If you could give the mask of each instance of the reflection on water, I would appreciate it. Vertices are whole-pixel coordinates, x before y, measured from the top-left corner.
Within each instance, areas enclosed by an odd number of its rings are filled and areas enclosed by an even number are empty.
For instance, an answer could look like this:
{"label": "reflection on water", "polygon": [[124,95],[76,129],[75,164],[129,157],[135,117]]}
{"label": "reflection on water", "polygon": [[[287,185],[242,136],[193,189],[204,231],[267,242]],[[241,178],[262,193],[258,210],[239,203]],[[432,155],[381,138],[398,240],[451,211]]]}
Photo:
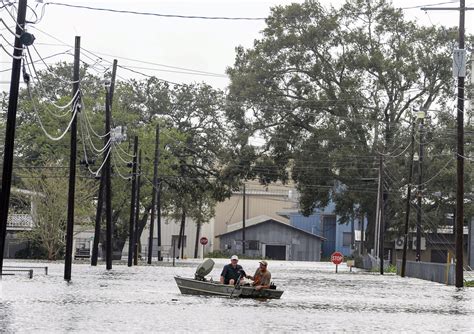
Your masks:
{"label": "reflection on water", "polygon": [[[198,262],[178,263],[176,267],[167,266],[140,266],[131,268],[115,265],[113,271],[107,272],[103,266],[94,268],[86,264],[73,265],[73,280],[69,283],[63,281],[63,264],[51,264],[48,277],[38,271],[32,280],[21,276],[5,276],[0,283],[0,332],[95,332],[102,331],[139,332],[229,332],[233,323],[243,332],[255,331],[256,323],[265,332],[364,332],[393,331],[446,332],[451,331],[474,332],[474,289],[457,289],[439,284],[413,279],[405,279],[392,275],[381,276],[373,273],[350,272],[340,265],[338,275],[331,264],[320,263],[271,261],[269,265],[275,284],[285,292],[280,300],[233,299],[218,297],[181,296],[172,276],[192,277]],[[226,260],[216,260],[216,265],[210,276],[216,281]],[[240,264],[248,271],[254,271],[258,261],[241,260]]]}

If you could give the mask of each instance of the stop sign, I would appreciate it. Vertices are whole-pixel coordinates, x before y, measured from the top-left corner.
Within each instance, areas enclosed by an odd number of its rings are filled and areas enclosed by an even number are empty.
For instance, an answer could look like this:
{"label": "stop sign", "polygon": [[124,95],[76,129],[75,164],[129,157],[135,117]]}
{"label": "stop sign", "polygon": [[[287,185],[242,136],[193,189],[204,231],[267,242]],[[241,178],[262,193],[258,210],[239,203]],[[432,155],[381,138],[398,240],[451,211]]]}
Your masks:
{"label": "stop sign", "polygon": [[200,240],[200,244],[205,245],[208,243],[208,239],[205,237],[201,237]]}
{"label": "stop sign", "polygon": [[343,255],[339,252],[334,252],[331,256],[331,261],[336,265],[338,265],[342,263],[344,258]]}

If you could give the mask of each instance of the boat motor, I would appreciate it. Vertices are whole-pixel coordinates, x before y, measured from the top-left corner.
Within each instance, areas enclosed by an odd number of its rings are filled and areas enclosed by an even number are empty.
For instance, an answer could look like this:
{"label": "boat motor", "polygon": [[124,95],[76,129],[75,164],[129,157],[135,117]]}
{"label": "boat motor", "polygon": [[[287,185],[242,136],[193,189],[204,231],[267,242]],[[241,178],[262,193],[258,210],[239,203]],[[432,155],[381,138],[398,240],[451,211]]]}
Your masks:
{"label": "boat motor", "polygon": [[197,268],[195,274],[195,278],[196,280],[205,281],[205,276],[211,272],[215,264],[213,260],[208,258],[209,259],[205,259]]}

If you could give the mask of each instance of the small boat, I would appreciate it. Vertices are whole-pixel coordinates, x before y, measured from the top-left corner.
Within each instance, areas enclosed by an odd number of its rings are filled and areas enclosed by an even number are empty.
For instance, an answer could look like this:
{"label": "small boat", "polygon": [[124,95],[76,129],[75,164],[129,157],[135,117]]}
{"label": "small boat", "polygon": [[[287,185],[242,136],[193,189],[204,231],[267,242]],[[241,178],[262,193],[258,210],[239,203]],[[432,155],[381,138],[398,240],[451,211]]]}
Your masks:
{"label": "small boat", "polygon": [[277,288],[272,283],[271,288],[267,289],[256,290],[252,285],[237,285],[235,286],[222,284],[211,280],[207,280],[204,276],[212,271],[215,262],[211,259],[206,259],[203,263],[198,266],[195,274],[195,278],[186,278],[178,276],[175,276],[176,283],[182,294],[200,295],[221,296],[232,298],[252,298],[275,299],[279,299],[284,291],[275,289]]}

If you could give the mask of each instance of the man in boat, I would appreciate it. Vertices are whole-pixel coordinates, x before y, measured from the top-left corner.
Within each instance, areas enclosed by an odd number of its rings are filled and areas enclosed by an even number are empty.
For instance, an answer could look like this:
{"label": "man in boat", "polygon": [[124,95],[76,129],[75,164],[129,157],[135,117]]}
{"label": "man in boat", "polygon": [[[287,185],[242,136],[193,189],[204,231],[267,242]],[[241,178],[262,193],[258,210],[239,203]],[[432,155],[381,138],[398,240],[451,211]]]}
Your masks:
{"label": "man in boat", "polygon": [[259,262],[259,267],[256,271],[254,275],[255,276],[248,275],[245,277],[252,280],[253,281],[252,285],[254,286],[256,290],[267,289],[270,287],[271,275],[270,271],[267,268],[268,264],[267,261],[263,260]]}
{"label": "man in boat", "polygon": [[225,265],[222,271],[220,278],[220,283],[223,284],[235,285],[239,279],[240,277],[240,283],[246,277],[245,273],[243,270],[242,266],[238,265],[238,260],[239,260],[237,255],[232,255],[230,264]]}

